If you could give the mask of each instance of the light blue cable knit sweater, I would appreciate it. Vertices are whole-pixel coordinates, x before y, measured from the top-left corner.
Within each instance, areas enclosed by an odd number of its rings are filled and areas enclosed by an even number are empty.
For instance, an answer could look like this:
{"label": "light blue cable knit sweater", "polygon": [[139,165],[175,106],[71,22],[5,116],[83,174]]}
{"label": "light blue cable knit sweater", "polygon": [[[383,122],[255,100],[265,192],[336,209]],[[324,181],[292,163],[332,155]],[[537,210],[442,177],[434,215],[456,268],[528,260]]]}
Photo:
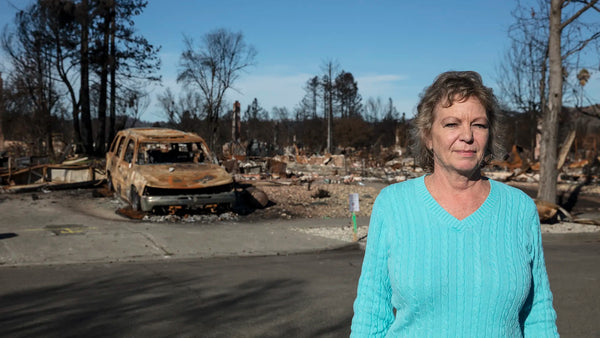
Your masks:
{"label": "light blue cable knit sweater", "polygon": [[351,337],[557,337],[556,319],[543,256],[540,227],[536,206],[530,198],[518,189],[490,180],[491,189],[487,198],[480,208],[461,222],[445,211],[428,192],[423,177],[385,187],[377,198],[372,212],[365,255],[354,307]]}

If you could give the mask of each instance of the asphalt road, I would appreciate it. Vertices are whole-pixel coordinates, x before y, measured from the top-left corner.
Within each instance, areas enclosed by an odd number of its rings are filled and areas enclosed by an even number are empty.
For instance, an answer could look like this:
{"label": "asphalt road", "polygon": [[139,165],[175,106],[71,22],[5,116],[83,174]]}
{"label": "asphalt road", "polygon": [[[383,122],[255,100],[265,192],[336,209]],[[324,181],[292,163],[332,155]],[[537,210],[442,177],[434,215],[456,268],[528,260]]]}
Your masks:
{"label": "asphalt road", "polygon": [[2,305],[0,309],[0,336],[7,337],[259,337],[348,337],[352,312],[351,308],[362,257],[362,250],[286,256],[238,257],[159,262],[14,267],[0,269]]}
{"label": "asphalt road", "polygon": [[[114,263],[74,264],[42,266],[17,266],[0,268],[0,336],[21,337],[300,337],[348,337],[352,307],[363,251],[353,250],[284,256],[240,257]],[[600,337],[600,233],[581,235],[544,235],[546,259],[558,317],[558,327],[562,337]]]}
{"label": "asphalt road", "polygon": [[544,235],[544,250],[551,288],[554,296],[554,304],[558,317],[557,323],[559,331],[562,337],[600,337],[600,233],[591,234],[549,235]]}

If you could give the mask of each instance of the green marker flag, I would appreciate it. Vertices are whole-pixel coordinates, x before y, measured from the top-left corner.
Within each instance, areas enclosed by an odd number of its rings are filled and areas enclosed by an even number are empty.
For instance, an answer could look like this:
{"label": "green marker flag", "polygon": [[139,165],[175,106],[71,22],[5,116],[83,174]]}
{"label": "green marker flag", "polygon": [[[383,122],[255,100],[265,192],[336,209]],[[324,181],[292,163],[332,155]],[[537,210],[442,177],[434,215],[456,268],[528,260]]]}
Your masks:
{"label": "green marker flag", "polygon": [[351,214],[352,212],[353,230],[353,239],[356,243],[357,239],[358,241],[357,236],[358,231],[357,227],[356,216],[355,212],[359,212],[359,194],[357,193],[352,193],[350,194],[349,195],[349,207]]}

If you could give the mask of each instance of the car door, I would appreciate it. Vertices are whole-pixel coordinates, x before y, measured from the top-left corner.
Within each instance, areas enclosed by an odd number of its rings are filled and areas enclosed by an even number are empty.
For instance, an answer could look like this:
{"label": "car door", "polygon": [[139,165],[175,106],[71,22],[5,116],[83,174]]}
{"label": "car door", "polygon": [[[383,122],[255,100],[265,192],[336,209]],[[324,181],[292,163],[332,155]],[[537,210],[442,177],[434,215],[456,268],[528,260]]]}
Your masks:
{"label": "car door", "polygon": [[119,159],[117,163],[115,172],[114,177],[114,184],[117,190],[122,197],[129,199],[129,190],[130,184],[129,179],[131,175],[131,170],[133,158],[135,147],[135,140],[131,138],[127,138],[121,145],[119,149]]}
{"label": "car door", "polygon": [[115,187],[113,177],[119,158],[119,152],[121,144],[125,137],[118,134],[113,141],[109,150],[106,157],[106,170],[109,176],[107,178],[110,182],[113,188]]}

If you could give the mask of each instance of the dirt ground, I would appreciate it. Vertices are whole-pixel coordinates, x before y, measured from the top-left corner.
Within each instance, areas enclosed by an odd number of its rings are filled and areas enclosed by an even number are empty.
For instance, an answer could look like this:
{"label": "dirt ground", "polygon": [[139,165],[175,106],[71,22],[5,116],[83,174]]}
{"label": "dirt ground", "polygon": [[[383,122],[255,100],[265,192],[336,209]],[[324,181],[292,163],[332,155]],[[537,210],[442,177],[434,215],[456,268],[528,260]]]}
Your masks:
{"label": "dirt ground", "polygon": [[359,194],[359,211],[355,212],[356,216],[369,216],[376,197],[385,184],[381,183],[373,183],[329,184],[322,182],[316,182],[310,185],[306,184],[298,185],[284,185],[271,181],[258,181],[254,182],[248,182],[268,195],[269,203],[266,208],[258,208],[245,215],[244,211],[240,212],[247,220],[281,218],[287,219],[298,218],[331,218],[348,217],[352,214],[349,209],[349,195],[355,193]]}
{"label": "dirt ground", "polygon": [[[355,193],[359,195],[359,211],[355,213],[358,217],[370,215],[373,204],[381,189],[389,184],[377,181],[352,182],[348,184],[340,183],[329,183],[325,180],[315,181],[311,184],[303,183],[294,184],[285,181],[271,180],[259,180],[255,181],[238,182],[241,188],[252,186],[264,192],[268,198],[268,204],[265,208],[254,206],[243,189],[239,189],[238,202],[232,213],[225,214],[225,219],[218,220],[234,219],[251,222],[268,219],[306,219],[339,218],[352,217],[349,208],[349,195]],[[596,214],[600,216],[600,190],[597,185],[578,187],[574,185],[560,184],[559,198],[561,205],[574,215],[583,214]],[[7,198],[21,199],[30,206],[35,206],[38,199],[60,199],[66,197],[78,199],[89,204],[96,197],[107,197],[106,187],[100,186],[95,188],[58,191],[35,192],[24,194],[0,194],[0,201]],[[97,199],[97,203],[102,204],[102,208],[114,208],[117,214],[132,217],[121,212],[128,209],[126,203],[114,196],[107,199]],[[523,190],[533,197],[538,189],[534,183],[515,183],[510,184]],[[146,215],[145,220],[154,221],[177,221],[177,219],[166,219],[153,215]],[[210,222],[213,218],[196,218],[203,222]],[[132,215],[136,218],[141,218],[145,215]],[[183,214],[181,218],[188,216]]]}

